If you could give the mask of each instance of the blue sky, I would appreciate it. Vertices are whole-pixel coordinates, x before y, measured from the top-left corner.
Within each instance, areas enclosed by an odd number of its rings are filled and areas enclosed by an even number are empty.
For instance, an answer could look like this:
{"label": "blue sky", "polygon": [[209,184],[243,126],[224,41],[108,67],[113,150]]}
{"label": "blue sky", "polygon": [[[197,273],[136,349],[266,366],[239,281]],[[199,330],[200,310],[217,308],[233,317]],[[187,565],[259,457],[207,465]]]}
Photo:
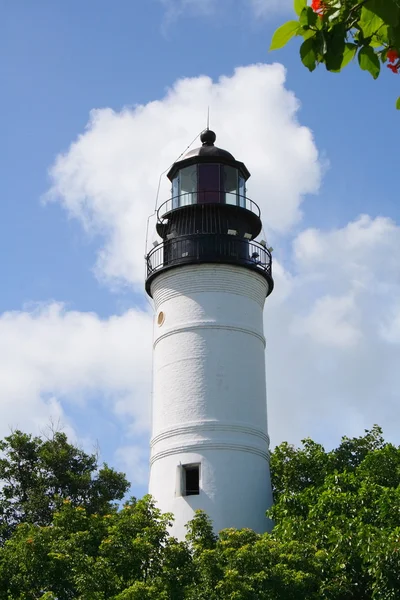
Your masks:
{"label": "blue sky", "polygon": [[[321,68],[311,75],[299,62],[297,40],[279,52],[267,52],[273,30],[291,15],[291,3],[268,0],[175,0],[55,2],[48,0],[14,2],[3,0],[0,39],[1,117],[0,182],[3,212],[0,222],[0,270],[3,283],[0,298],[0,341],[3,371],[0,375],[1,436],[15,425],[31,431],[41,430],[53,415],[89,449],[98,440],[104,460],[127,470],[137,495],[145,491],[150,377],[151,319],[149,305],[141,290],[139,267],[144,215],[151,212],[160,171],[176,158],[205,122],[208,101],[217,138],[254,172],[254,199],[262,206],[264,222],[276,254],[276,291],[267,310],[270,433],[275,444],[283,439],[295,442],[309,434],[328,444],[336,443],[342,433],[357,434],[375,422],[384,425],[387,436],[396,440],[397,403],[396,372],[400,339],[400,298],[397,257],[399,245],[396,155],[399,117],[393,106],[400,91],[400,79],[385,68],[378,82],[352,64],[340,76],[327,73]],[[263,163],[267,156],[278,161],[280,178],[294,178],[280,198],[279,185],[270,187]],[[279,62],[286,70],[286,82],[280,82],[280,71],[249,70],[251,64]],[[168,91],[182,78],[192,78],[185,92],[177,90],[168,101]],[[295,157],[290,153],[304,128],[310,135]],[[233,73],[244,66],[249,89],[241,97],[242,76]],[[300,104],[299,110],[285,106],[291,90]],[[271,86],[256,87],[267,72],[271,74]],[[259,137],[257,119],[266,123],[264,138]],[[170,106],[172,126],[162,129]],[[141,159],[147,164],[146,180],[141,179]],[[132,223],[132,249],[125,223]],[[96,162],[103,146],[108,159]],[[129,212],[130,185],[135,212]],[[92,109],[102,109],[89,125]],[[110,177],[95,178],[103,167]],[[142,118],[135,106],[143,106],[146,116]],[[204,74],[213,84],[197,79]],[[52,187],[52,201],[44,199]]]}

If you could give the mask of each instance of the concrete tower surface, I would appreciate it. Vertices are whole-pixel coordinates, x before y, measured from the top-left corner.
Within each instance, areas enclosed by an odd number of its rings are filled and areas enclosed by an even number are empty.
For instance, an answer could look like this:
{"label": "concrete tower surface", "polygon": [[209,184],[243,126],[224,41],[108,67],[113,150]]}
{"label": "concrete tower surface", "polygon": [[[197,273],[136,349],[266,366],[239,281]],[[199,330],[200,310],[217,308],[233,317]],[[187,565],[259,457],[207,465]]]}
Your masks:
{"label": "concrete tower surface", "polygon": [[271,255],[264,242],[255,242],[262,228],[259,207],[246,196],[246,181],[251,176],[245,165],[235,159],[230,153],[215,146],[215,133],[207,129],[201,136],[202,146],[188,153],[173,165],[168,174],[172,184],[172,197],[159,207],[157,215],[157,232],[162,240],[147,255],[146,291],[153,298],[155,307],[154,336],[151,459],[149,491],[163,512],[173,512],[175,519],[172,533],[183,540],[186,533],[185,525],[193,517],[195,509],[203,509],[212,519],[215,531],[228,527],[248,527],[262,533],[269,527],[265,513],[272,503],[269,464],[265,370],[265,340],[263,332],[263,310],[265,299],[272,292]]}

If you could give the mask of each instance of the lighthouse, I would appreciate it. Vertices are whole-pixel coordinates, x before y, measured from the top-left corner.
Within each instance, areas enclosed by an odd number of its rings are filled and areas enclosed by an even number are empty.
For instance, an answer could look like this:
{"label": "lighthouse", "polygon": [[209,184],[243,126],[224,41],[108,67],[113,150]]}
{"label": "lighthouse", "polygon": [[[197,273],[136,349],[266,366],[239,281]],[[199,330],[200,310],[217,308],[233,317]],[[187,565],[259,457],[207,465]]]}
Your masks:
{"label": "lighthouse", "polygon": [[216,134],[207,128],[200,136],[202,145],[174,163],[167,175],[171,183],[171,197],[158,208],[156,229],[159,237],[146,257],[146,290],[154,303],[152,425],[149,492],[161,510],[175,515],[172,533],[179,539],[185,539],[187,523],[198,509],[204,510],[211,518],[215,532],[228,527],[247,528],[262,532],[269,528],[265,513],[272,503],[269,463],[265,363],[265,339],[263,329],[263,310],[265,301],[273,289],[270,251],[263,240],[255,241],[262,229],[260,209],[247,195],[246,188],[250,174],[246,166],[227,151],[216,147]]}

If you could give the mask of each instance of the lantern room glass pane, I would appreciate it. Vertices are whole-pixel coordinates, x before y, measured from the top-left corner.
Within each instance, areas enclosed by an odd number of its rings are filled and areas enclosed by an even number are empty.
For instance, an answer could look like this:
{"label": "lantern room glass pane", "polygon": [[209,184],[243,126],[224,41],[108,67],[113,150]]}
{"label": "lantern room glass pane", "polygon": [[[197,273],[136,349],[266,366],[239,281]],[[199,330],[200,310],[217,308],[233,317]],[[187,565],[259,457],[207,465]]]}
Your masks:
{"label": "lantern room glass pane", "polygon": [[199,181],[198,190],[200,203],[218,203],[223,202],[222,195],[220,191],[220,164],[199,164]]}
{"label": "lantern room glass pane", "polygon": [[172,208],[174,209],[179,207],[179,173],[172,181]]}
{"label": "lantern room glass pane", "polygon": [[180,191],[179,206],[183,206],[196,203],[197,201],[197,165],[192,165],[187,167],[180,170]]}
{"label": "lantern room glass pane", "polygon": [[239,195],[238,199],[239,201],[238,203],[240,207],[246,208],[246,193],[245,180],[243,177],[239,176]]}
{"label": "lantern room glass pane", "polygon": [[238,171],[234,167],[228,166],[224,166],[223,169],[224,189],[225,193],[225,200],[227,204],[231,204],[235,205],[238,204]]}

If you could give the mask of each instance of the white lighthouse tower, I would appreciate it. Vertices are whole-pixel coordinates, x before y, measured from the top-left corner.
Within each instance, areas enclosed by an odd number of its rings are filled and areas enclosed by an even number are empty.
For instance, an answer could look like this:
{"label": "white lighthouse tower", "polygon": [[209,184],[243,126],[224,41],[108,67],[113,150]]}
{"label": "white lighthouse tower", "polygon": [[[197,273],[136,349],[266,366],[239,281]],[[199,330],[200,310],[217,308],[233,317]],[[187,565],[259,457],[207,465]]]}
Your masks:
{"label": "white lighthouse tower", "polygon": [[146,292],[154,299],[155,313],[154,334],[151,463],[149,491],[163,512],[173,512],[175,519],[172,534],[183,540],[186,533],[185,525],[200,508],[212,518],[215,532],[227,527],[250,528],[262,533],[269,527],[265,513],[272,503],[269,464],[265,370],[265,340],[263,332],[263,308],[266,297],[272,292],[271,255],[264,242],[254,242],[262,228],[259,207],[246,196],[246,182],[250,176],[249,170],[228,152],[215,146],[215,133],[207,129],[201,136],[202,146],[188,153],[173,165],[168,174],[172,184],[172,197],[158,208],[157,231],[162,241],[147,254]]}

